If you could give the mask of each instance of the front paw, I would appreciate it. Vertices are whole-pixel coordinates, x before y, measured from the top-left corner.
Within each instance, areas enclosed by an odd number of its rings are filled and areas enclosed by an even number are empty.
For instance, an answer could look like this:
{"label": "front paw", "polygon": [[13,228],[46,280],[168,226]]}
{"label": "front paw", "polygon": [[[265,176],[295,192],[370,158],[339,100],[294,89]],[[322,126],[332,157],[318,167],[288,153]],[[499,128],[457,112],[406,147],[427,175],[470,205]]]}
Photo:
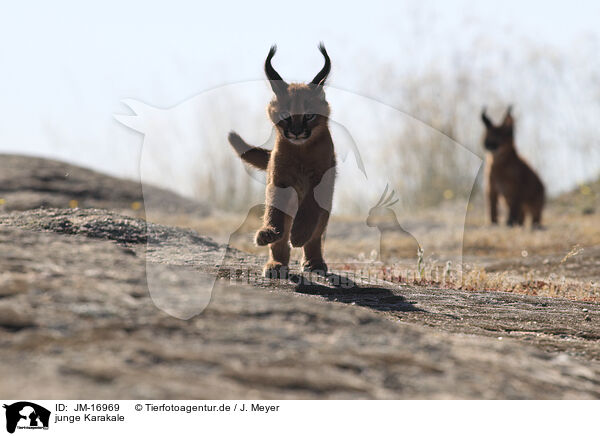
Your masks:
{"label": "front paw", "polygon": [[277,232],[274,228],[270,227],[263,227],[256,233],[255,238],[255,243],[259,246],[264,246],[275,242],[281,238],[283,233]]}
{"label": "front paw", "polygon": [[313,272],[317,273],[326,274],[328,270],[328,266],[323,259],[316,259],[312,260],[305,260],[302,265],[303,267],[303,271],[308,272]]}
{"label": "front paw", "polygon": [[276,279],[284,279],[288,277],[288,267],[280,262],[274,261],[270,261],[263,267],[263,275],[265,278]]}
{"label": "front paw", "polygon": [[314,226],[307,225],[298,221],[294,221],[291,231],[290,236],[290,241],[293,247],[301,247],[305,245],[309,240],[314,230]]}

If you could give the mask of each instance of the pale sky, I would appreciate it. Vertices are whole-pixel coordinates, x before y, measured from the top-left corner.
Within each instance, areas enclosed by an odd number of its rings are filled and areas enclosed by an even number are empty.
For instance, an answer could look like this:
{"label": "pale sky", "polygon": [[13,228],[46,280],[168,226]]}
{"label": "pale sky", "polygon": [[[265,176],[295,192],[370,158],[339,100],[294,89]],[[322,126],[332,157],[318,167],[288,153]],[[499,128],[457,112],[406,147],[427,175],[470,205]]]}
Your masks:
{"label": "pale sky", "polygon": [[277,42],[279,51],[274,62],[284,78],[309,80],[323,63],[315,47],[320,40],[324,41],[334,62],[330,85],[386,102],[386,94],[366,81],[378,81],[377,75],[369,76],[369,69],[392,62],[398,69],[418,72],[420,63],[460,48],[482,33],[490,40],[502,43],[510,33],[553,50],[570,52],[581,40],[599,37],[600,2],[502,1],[313,2],[256,2],[166,2],[105,0],[97,3],[58,0],[50,2],[39,1],[3,2],[0,11],[0,152],[26,153],[59,158],[123,176],[136,177],[141,137],[115,121],[112,114],[128,112],[120,102],[124,98],[134,98],[158,107],[169,107],[214,87],[249,80],[263,79],[262,63],[269,46]]}

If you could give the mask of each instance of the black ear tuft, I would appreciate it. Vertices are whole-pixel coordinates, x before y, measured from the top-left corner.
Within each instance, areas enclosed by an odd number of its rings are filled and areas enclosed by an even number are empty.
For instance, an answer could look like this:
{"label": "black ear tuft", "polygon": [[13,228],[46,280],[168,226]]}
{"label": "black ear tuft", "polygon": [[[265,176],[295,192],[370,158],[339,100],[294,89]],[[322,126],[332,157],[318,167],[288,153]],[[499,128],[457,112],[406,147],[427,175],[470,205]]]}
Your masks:
{"label": "black ear tuft", "polygon": [[330,72],[331,68],[331,62],[328,54],[323,43],[324,42],[320,42],[318,47],[323,56],[325,60],[325,63],[323,67],[319,72],[313,79],[310,84],[322,87],[324,84]]}
{"label": "black ear tuft", "polygon": [[513,128],[514,126],[514,119],[512,115],[512,110],[513,106],[509,105],[506,112],[503,122],[503,126]]}
{"label": "black ear tuft", "polygon": [[277,46],[273,45],[270,49],[267,57],[265,61],[265,67],[264,65],[266,75],[270,82],[272,88],[275,94],[281,94],[287,90],[288,85],[281,77],[273,67],[271,61],[277,50]]}
{"label": "black ear tuft", "polygon": [[491,128],[493,125],[486,112],[487,108],[484,106],[481,113],[481,118],[486,128]]}

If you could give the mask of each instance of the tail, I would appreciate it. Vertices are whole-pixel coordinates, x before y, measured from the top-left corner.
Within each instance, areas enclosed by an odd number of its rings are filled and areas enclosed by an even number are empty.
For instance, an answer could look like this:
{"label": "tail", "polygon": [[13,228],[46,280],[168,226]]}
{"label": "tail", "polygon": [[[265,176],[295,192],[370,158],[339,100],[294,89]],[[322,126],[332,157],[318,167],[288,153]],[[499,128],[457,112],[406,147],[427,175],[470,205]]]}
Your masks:
{"label": "tail", "polygon": [[236,133],[232,131],[228,136],[228,140],[243,161],[261,170],[266,170],[271,154],[270,150],[258,147],[254,147],[248,144]]}

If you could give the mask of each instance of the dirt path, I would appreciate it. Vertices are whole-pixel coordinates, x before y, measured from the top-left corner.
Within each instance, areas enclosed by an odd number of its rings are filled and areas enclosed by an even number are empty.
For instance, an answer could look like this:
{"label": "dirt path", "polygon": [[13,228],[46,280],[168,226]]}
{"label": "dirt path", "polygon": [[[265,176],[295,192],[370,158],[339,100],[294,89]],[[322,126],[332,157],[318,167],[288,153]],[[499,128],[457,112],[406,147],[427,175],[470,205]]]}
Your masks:
{"label": "dirt path", "polygon": [[[0,396],[15,398],[27,391],[29,398],[484,398],[600,398],[600,307],[594,304],[490,292],[475,292],[392,285],[374,286],[360,283],[350,286],[331,285],[327,278],[296,276],[291,280],[238,284],[226,279],[219,280],[209,307],[200,315],[184,322],[159,311],[149,297],[146,282],[146,260],[152,263],[153,270],[169,274],[171,266],[214,272],[223,255],[224,247],[193,232],[152,224],[101,210],[50,209],[0,214],[0,343],[2,350]],[[235,252],[229,261],[247,271],[258,272],[261,260]]]}

